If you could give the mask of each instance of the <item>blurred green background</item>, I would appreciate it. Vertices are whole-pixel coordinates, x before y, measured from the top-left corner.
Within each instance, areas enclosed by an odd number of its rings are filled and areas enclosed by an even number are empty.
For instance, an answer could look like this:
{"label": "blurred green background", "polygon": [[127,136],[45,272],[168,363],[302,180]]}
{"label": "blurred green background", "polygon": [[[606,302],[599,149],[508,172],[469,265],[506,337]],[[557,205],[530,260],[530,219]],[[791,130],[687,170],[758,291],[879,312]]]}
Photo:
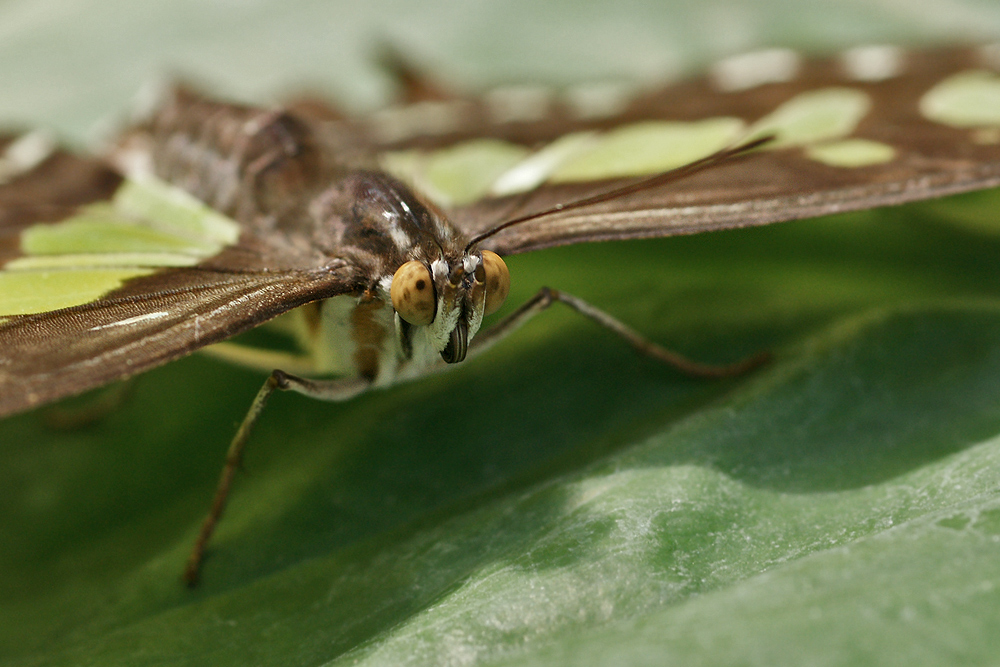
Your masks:
{"label": "blurred green background", "polygon": [[[0,422],[0,661],[11,665],[149,664],[224,665],[761,664],[988,664],[1000,651],[1000,252],[995,195],[985,194],[896,209],[685,238],[567,248],[511,258],[514,305],[545,284],[568,290],[605,308],[654,339],[702,360],[726,361],[769,347],[778,360],[753,376],[722,382],[692,381],[637,357],[617,340],[571,314],[554,309],[484,357],[443,376],[335,406],[278,395],[259,426],[198,591],[182,589],[178,577],[216,480],[228,440],[263,378],[195,356],[139,377],[123,407],[91,426],[60,431],[46,409]],[[305,87],[326,91],[359,113],[385,102],[392,86],[372,62],[378,43],[387,41],[464,91],[513,82],[651,81],[697,70],[714,58],[758,46],[784,45],[818,53],[873,41],[914,45],[1000,38],[1000,6],[987,1],[531,2],[123,2],[0,2],[0,118],[16,125],[48,126],[79,146],[118,123],[143,85],[178,72],[230,96],[266,103]]]}

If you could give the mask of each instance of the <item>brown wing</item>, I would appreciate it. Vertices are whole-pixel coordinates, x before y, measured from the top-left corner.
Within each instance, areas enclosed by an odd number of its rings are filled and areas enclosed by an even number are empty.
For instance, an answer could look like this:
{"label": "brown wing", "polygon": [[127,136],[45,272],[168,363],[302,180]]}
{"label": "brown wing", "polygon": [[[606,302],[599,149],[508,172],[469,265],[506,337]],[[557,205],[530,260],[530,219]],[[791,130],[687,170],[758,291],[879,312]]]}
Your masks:
{"label": "brown wing", "polygon": [[[811,162],[795,152],[787,151],[751,155],[732,164],[722,165],[662,189],[644,192],[587,210],[539,219],[502,231],[481,245],[503,255],[580,242],[660,237],[765,224],[922,200],[1000,185],[1000,149],[980,149],[980,156],[958,159],[952,154],[914,152],[898,158],[896,168],[877,167],[853,168],[849,172]],[[541,209],[594,193],[560,188],[561,192],[539,191],[524,210]],[[471,231],[483,229],[482,221],[490,219],[490,206],[485,203],[452,213],[457,225]]]}
{"label": "brown wing", "polygon": [[[954,49],[911,52],[885,48],[854,51],[832,58],[794,63],[784,71],[766,56],[759,59],[764,71],[746,70],[742,81],[724,67],[716,67],[712,76],[669,86],[626,103],[617,113],[599,118],[584,118],[560,97],[527,99],[546,111],[531,119],[498,105],[491,97],[401,108],[364,126],[373,143],[385,149],[435,151],[480,137],[491,137],[535,150],[570,132],[607,130],[627,124],[653,120],[693,121],[710,117],[738,117],[750,127],[785,103],[807,91],[835,87],[861,91],[871,100],[871,107],[847,138],[873,141],[894,151],[892,159],[867,166],[835,166],[812,159],[803,145],[763,151],[670,184],[586,209],[516,225],[485,241],[482,245],[504,255],[577,242],[673,235],[767,223],[906,202],[1000,185],[1000,128],[959,126],[929,120],[920,110],[920,98],[947,77],[972,68],[995,69],[988,49]],[[544,183],[528,193],[485,199],[449,210],[453,221],[472,237],[511,217],[523,215],[620,187],[627,180],[609,179],[598,181],[560,184]],[[752,60],[742,63],[744,70],[757,66]]]}
{"label": "brown wing", "polygon": [[333,275],[324,276],[299,274],[234,276],[194,270],[182,270],[156,277],[157,290],[138,281],[128,286],[136,295],[103,299],[86,305],[38,314],[16,317],[0,326],[0,417],[139,373],[237,334],[304,303],[348,291],[346,283]]}
{"label": "brown wing", "polygon": [[[343,260],[332,259],[317,267],[310,254],[297,252],[292,246],[278,247],[244,229],[235,242],[194,265],[177,267],[129,265],[140,272],[104,294],[69,307],[11,315],[0,312],[0,417],[138,373],[250,328],[306,302],[345,293],[353,287],[351,270]],[[19,261],[30,259],[22,246],[26,230],[52,229],[81,211],[80,206],[106,203],[123,183],[121,177],[100,162],[57,152],[36,167],[0,186],[0,278],[9,279],[0,285],[28,285],[27,290],[44,290],[47,273],[79,269],[71,265],[32,272],[27,282],[10,281]],[[29,302],[36,294],[0,294],[0,303]],[[103,267],[90,258],[84,268],[77,271],[83,280]]]}

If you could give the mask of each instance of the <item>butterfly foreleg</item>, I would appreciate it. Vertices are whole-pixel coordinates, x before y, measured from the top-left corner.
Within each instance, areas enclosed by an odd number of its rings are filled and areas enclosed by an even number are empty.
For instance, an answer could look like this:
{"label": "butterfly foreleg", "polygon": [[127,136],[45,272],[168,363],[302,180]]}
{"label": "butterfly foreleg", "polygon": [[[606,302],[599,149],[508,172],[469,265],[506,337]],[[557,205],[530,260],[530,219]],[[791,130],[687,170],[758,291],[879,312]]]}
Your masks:
{"label": "butterfly foreleg", "polygon": [[369,380],[361,378],[351,378],[332,380],[309,380],[275,369],[258,392],[230,444],[214,498],[208,514],[204,520],[185,568],[183,579],[190,587],[197,584],[206,547],[225,508],[232,482],[241,464],[245,448],[252,430],[275,389],[295,391],[319,400],[334,401],[347,400],[365,391],[372,384]]}
{"label": "butterfly foreleg", "polygon": [[726,365],[713,365],[696,362],[653,342],[622,322],[578,297],[543,286],[538,293],[510,315],[484,332],[480,332],[470,345],[469,355],[478,354],[508,335],[536,315],[545,310],[554,303],[560,302],[621,337],[640,353],[672,366],[684,374],[695,377],[715,378],[739,375],[755,368],[766,362],[771,357],[768,352],[759,353],[735,363]]}

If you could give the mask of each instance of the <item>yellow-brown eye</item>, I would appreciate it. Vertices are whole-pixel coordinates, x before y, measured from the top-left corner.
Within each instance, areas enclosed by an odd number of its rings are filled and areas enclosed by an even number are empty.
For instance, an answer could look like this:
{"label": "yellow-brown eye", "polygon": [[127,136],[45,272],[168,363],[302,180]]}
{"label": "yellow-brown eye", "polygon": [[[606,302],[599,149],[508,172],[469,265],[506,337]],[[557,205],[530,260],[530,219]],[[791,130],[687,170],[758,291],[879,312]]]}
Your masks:
{"label": "yellow-brown eye", "polygon": [[434,319],[436,308],[436,295],[431,275],[427,266],[419,261],[407,261],[395,273],[391,282],[390,295],[393,307],[402,319],[413,325],[429,325]]}
{"label": "yellow-brown eye", "polygon": [[484,315],[489,315],[500,309],[509,293],[510,285],[510,275],[505,263],[497,254],[487,250],[481,251],[482,259],[482,266],[485,271],[485,287],[486,291]]}

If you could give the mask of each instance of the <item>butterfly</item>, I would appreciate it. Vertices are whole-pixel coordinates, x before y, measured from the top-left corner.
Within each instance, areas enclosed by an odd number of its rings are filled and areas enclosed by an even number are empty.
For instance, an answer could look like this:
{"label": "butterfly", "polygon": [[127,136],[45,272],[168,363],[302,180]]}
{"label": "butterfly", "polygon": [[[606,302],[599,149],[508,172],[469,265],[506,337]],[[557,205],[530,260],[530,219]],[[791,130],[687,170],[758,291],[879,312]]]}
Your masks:
{"label": "butterfly", "polygon": [[[103,156],[84,156],[60,150],[39,133],[2,137],[0,148],[0,417],[137,374],[200,349],[270,373],[232,442],[215,501],[185,571],[186,581],[196,582],[204,550],[218,520],[251,429],[274,389],[289,389],[325,400],[344,400],[368,390],[429,374],[484,350],[553,303],[561,302],[622,336],[636,348],[695,375],[739,373],[760,363],[760,356],[726,367],[704,366],[670,353],[588,303],[547,287],[503,320],[481,331],[484,318],[503,304],[511,279],[502,257],[572,243],[676,235],[762,224],[924,199],[1000,185],[1000,51],[995,47],[917,51],[882,46],[853,49],[832,58],[805,61],[791,51],[774,49],[722,60],[706,76],[625,97],[606,89],[560,96],[534,88],[507,89],[470,99],[450,95],[407,73],[411,101],[363,119],[348,118],[327,104],[308,99],[276,110],[215,101],[182,87],[174,88],[147,118],[126,129]],[[225,340],[270,320],[298,341],[302,354],[242,347]]]}

